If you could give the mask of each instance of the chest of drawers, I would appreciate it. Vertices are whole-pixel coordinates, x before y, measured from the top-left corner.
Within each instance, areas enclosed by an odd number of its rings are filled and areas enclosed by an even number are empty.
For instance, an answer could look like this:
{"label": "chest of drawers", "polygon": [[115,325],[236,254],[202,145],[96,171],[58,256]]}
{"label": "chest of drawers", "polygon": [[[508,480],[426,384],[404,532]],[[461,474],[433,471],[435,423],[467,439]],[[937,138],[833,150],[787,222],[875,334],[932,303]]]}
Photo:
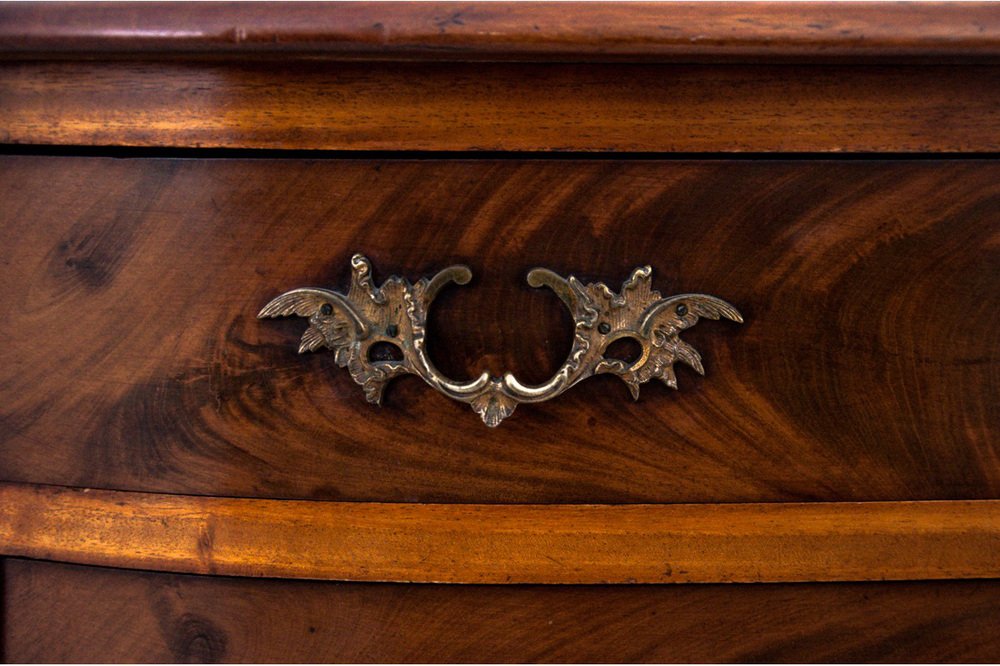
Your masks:
{"label": "chest of drawers", "polygon": [[[714,3],[434,3],[19,5],[0,6],[0,227],[4,244],[0,273],[0,553],[3,559],[3,657],[15,661],[998,661],[1000,653],[1000,164],[1000,9],[987,3],[918,4]],[[455,264],[454,285],[426,279]]]}

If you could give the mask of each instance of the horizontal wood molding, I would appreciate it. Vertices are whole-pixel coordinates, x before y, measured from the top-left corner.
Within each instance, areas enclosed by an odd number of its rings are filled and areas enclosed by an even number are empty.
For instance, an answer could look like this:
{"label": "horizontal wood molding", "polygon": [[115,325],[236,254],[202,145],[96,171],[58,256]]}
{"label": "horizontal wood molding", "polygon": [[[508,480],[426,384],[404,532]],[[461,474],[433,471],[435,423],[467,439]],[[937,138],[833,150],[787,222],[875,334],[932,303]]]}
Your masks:
{"label": "horizontal wood molding", "polygon": [[1000,66],[732,65],[457,63],[288,62],[269,63],[82,61],[78,62],[9,62],[0,64],[0,93],[4,114],[0,142],[18,144],[224,148],[425,151],[814,152],[988,152],[1000,150]]}
{"label": "horizontal wood molding", "polygon": [[1000,7],[990,2],[851,3],[823,2],[597,2],[587,3],[536,2],[408,3],[404,2],[258,3],[7,3],[0,7],[0,54],[28,57],[93,54],[301,54],[331,58],[399,58],[435,60],[487,59],[654,60],[714,61],[780,58],[829,60],[846,57],[897,57],[995,59],[1000,55]]}
{"label": "horizontal wood molding", "polygon": [[471,505],[395,504],[260,500],[90,490],[8,483],[0,485],[0,554],[87,564],[204,574],[369,581],[475,583],[629,583],[846,581],[1000,577],[1000,501],[659,505]]}

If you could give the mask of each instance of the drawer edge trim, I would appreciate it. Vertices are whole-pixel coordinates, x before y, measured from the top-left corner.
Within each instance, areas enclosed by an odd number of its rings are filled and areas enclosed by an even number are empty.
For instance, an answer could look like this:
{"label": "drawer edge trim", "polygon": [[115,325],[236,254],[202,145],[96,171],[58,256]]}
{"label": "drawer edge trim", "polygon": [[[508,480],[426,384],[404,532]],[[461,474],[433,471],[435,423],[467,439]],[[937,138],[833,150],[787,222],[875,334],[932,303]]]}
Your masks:
{"label": "drawer edge trim", "polygon": [[1000,577],[1000,500],[809,503],[561,505],[398,504],[228,498],[85,489],[0,482],[0,554],[93,565],[198,574],[378,582],[584,584],[629,583],[726,583],[951,579]]}

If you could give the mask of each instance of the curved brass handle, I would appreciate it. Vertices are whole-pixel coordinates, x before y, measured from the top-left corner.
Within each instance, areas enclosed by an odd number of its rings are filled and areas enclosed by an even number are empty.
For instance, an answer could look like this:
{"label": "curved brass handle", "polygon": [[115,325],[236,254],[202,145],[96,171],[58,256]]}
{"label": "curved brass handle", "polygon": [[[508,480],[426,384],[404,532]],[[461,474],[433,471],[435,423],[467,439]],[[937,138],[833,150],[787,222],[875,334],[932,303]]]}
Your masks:
{"label": "curved brass handle", "polygon": [[[370,262],[361,253],[352,256],[352,284],[347,294],[316,288],[296,288],[273,299],[258,313],[259,318],[295,315],[310,318],[299,348],[300,353],[326,347],[334,351],[337,364],[348,369],[353,379],[363,387],[368,401],[379,405],[386,383],[404,373],[414,374],[448,397],[470,404],[488,426],[495,427],[521,403],[546,401],[586,378],[599,373],[617,374],[628,386],[634,399],[638,399],[640,385],[656,377],[674,389],[678,386],[672,364],[680,360],[704,375],[700,354],[678,336],[702,317],[743,322],[740,313],[731,305],[711,295],[683,294],[664,298],[651,288],[651,267],[636,268],[617,294],[600,282],[585,285],[571,275],[566,279],[547,269],[535,268],[527,274],[530,286],[551,288],[571,311],[575,324],[575,337],[568,358],[550,380],[538,385],[524,385],[509,372],[498,378],[486,373],[468,383],[450,380],[435,368],[425,350],[425,326],[428,308],[439,290],[449,283],[466,284],[472,277],[468,266],[455,265],[414,283],[394,275],[377,288],[372,281]],[[624,337],[634,338],[642,347],[642,355],[634,363],[604,357],[609,344]],[[402,358],[398,360],[372,360],[369,352],[375,343],[389,343],[399,348]]]}

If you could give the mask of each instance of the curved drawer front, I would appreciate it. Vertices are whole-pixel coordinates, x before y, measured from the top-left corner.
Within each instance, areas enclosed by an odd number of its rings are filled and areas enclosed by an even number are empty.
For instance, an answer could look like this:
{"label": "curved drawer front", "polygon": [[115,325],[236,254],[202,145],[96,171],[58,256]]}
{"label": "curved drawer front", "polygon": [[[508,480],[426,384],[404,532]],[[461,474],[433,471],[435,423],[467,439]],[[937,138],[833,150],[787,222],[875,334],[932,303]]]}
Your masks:
{"label": "curved drawer front", "polygon": [[[0,270],[0,396],[5,424],[0,456],[3,480],[172,493],[398,502],[706,502],[991,499],[1000,497],[1000,417],[1000,166],[990,161],[490,160],[209,160],[6,157],[0,160],[0,214],[8,244]],[[409,376],[392,382],[380,408],[369,404],[332,353],[297,354],[305,323],[295,318],[261,322],[255,315],[276,295],[295,286],[347,289],[353,252],[371,258],[376,285],[395,273],[415,280],[458,262],[473,269],[469,285],[443,288],[427,316],[427,355],[442,374],[459,382],[509,372],[526,384],[545,382],[573,350],[574,320],[554,294],[529,287],[525,276],[536,265],[617,288],[636,266],[651,265],[654,287],[666,294],[698,292],[720,296],[740,310],[744,324],[706,320],[683,334],[704,360],[704,378],[683,364],[676,365],[677,392],[657,381],[644,386],[637,403],[614,377],[597,375],[542,404],[523,404],[498,428],[484,428],[476,415]]]}
{"label": "curved drawer front", "polygon": [[5,620],[5,657],[12,662],[301,662],[468,663],[489,658],[498,662],[681,662],[990,662],[998,654],[993,629],[1000,620],[1000,581],[947,581],[821,585],[567,586],[395,585],[242,579],[125,571],[9,559],[5,564],[9,604],[18,610]]}

